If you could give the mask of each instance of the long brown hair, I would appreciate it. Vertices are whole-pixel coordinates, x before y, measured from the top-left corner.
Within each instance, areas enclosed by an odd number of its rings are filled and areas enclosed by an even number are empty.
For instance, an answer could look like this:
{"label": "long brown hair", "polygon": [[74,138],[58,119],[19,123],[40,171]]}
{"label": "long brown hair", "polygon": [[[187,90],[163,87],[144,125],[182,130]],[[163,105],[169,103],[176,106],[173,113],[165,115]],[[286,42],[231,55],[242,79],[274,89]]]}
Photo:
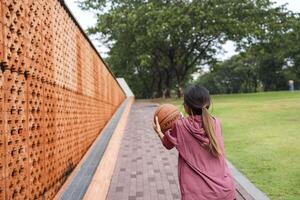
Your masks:
{"label": "long brown hair", "polygon": [[192,114],[198,115],[202,115],[202,119],[203,127],[210,141],[208,147],[209,151],[215,156],[217,157],[222,154],[218,143],[216,137],[214,122],[214,120],[208,110],[211,103],[209,92],[206,88],[202,87],[203,86],[192,85],[185,89],[184,96],[184,104],[190,109]]}

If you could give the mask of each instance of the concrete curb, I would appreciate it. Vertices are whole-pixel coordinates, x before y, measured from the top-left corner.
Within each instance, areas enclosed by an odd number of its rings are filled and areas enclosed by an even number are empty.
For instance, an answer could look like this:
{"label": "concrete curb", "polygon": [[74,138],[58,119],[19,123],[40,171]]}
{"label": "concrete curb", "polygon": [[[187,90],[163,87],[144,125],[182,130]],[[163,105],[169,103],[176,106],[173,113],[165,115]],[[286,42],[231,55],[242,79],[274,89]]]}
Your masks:
{"label": "concrete curb", "polygon": [[134,99],[133,97],[130,97],[127,105],[123,112],[121,117],[118,123],[103,155],[91,182],[84,196],[83,200],[93,200],[106,199],[107,193],[108,193],[111,182],[116,164],[120,147],[122,140],[125,127],[126,127],[127,121]]}
{"label": "concrete curb", "polygon": [[126,108],[131,102],[131,101],[128,97],[119,107],[111,119],[106,125],[90,148],[84,156],[83,158],[77,166],[73,171],[65,183],[57,194],[54,199],[57,200],[82,200],[91,182],[104,153],[110,140],[110,139],[114,132],[123,113]]}
{"label": "concrete curb", "polygon": [[228,166],[231,171],[234,178],[242,187],[253,199],[258,200],[269,200],[271,199],[267,197],[265,193],[264,193],[260,190],[252,183],[240,172],[234,167],[234,165],[227,160],[227,162]]}

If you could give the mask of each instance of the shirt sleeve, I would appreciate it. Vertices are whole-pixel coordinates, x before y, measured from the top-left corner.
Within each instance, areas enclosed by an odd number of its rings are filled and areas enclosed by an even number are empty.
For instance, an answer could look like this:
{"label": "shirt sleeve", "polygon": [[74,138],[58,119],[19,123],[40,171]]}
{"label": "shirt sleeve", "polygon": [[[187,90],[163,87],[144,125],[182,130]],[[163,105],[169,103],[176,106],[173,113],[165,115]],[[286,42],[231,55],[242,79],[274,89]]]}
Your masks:
{"label": "shirt sleeve", "polygon": [[163,139],[162,137],[162,142],[166,149],[170,150],[171,149],[175,146],[175,148],[178,144],[177,131],[178,133],[177,128],[177,123],[175,123],[172,128],[165,132]]}

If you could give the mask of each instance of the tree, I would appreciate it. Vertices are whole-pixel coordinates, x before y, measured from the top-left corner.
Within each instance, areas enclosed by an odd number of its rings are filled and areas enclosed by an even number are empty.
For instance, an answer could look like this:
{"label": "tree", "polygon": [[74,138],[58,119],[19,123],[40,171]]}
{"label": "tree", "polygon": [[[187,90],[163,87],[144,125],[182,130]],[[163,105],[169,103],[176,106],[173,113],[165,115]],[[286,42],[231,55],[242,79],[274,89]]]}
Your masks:
{"label": "tree", "polygon": [[98,20],[96,25],[87,31],[91,34],[101,33],[104,41],[110,45],[110,50],[108,62],[118,76],[124,76],[139,97],[148,97],[159,96],[164,94],[169,97],[171,89],[177,89],[179,98],[186,83],[190,78],[192,73],[198,70],[205,64],[215,63],[215,56],[223,43],[229,40],[237,41],[241,47],[257,41],[259,37],[268,31],[270,21],[277,21],[281,20],[283,8],[274,8],[269,0],[174,0],[85,0],[80,4],[83,9],[91,9],[97,13]]}
{"label": "tree", "polygon": [[268,32],[260,37],[260,39],[257,43],[252,45],[246,49],[245,54],[256,59],[256,66],[258,77],[262,83],[264,91],[275,90],[282,90],[287,88],[287,80],[292,77],[289,77],[288,72],[292,70],[296,72],[297,65],[295,65],[296,60],[299,55],[299,49],[297,41],[297,35],[299,36],[299,21],[299,17],[293,13],[288,13],[278,21],[275,20],[270,22],[270,27]]}
{"label": "tree", "polygon": [[196,82],[197,83],[204,86],[209,89],[210,93],[214,94],[223,93],[229,93],[252,92],[256,92],[259,88],[258,89],[259,82],[258,77],[257,64],[255,58],[248,54],[239,54],[223,62],[219,62],[215,64],[211,67],[210,72],[205,74],[199,78]]}
{"label": "tree", "polygon": [[293,25],[292,31],[287,32],[286,41],[287,45],[285,46],[290,47],[286,49],[286,61],[287,61],[284,67],[285,69],[284,76],[285,76],[287,80],[294,80],[295,82],[295,88],[300,90],[300,41],[300,14],[296,14],[292,21],[292,27]]}
{"label": "tree", "polygon": [[290,13],[281,18],[285,20],[280,23],[270,23],[270,31],[260,36],[258,41],[246,48],[239,54],[223,62],[220,62],[212,66],[210,72],[201,77],[198,81],[198,83],[202,84],[212,90],[211,93],[225,93],[248,92],[255,92],[261,89],[265,91],[274,90],[286,90],[287,86],[288,80],[294,80],[295,82],[296,88],[298,88],[300,83],[299,64],[300,50],[299,44],[300,36],[299,32],[300,28],[300,24],[299,15]]}

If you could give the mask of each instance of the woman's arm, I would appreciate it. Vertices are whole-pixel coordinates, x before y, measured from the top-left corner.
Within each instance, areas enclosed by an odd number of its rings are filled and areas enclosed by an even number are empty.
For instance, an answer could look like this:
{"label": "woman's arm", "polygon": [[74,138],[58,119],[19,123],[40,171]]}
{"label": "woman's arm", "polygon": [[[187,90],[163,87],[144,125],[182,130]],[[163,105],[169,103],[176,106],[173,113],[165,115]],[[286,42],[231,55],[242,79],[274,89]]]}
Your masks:
{"label": "woman's arm", "polygon": [[155,131],[159,137],[162,143],[165,147],[166,148],[169,150],[173,148],[174,147],[174,143],[173,145],[162,132],[159,124],[157,116],[155,118],[155,124],[153,124],[153,127]]}

